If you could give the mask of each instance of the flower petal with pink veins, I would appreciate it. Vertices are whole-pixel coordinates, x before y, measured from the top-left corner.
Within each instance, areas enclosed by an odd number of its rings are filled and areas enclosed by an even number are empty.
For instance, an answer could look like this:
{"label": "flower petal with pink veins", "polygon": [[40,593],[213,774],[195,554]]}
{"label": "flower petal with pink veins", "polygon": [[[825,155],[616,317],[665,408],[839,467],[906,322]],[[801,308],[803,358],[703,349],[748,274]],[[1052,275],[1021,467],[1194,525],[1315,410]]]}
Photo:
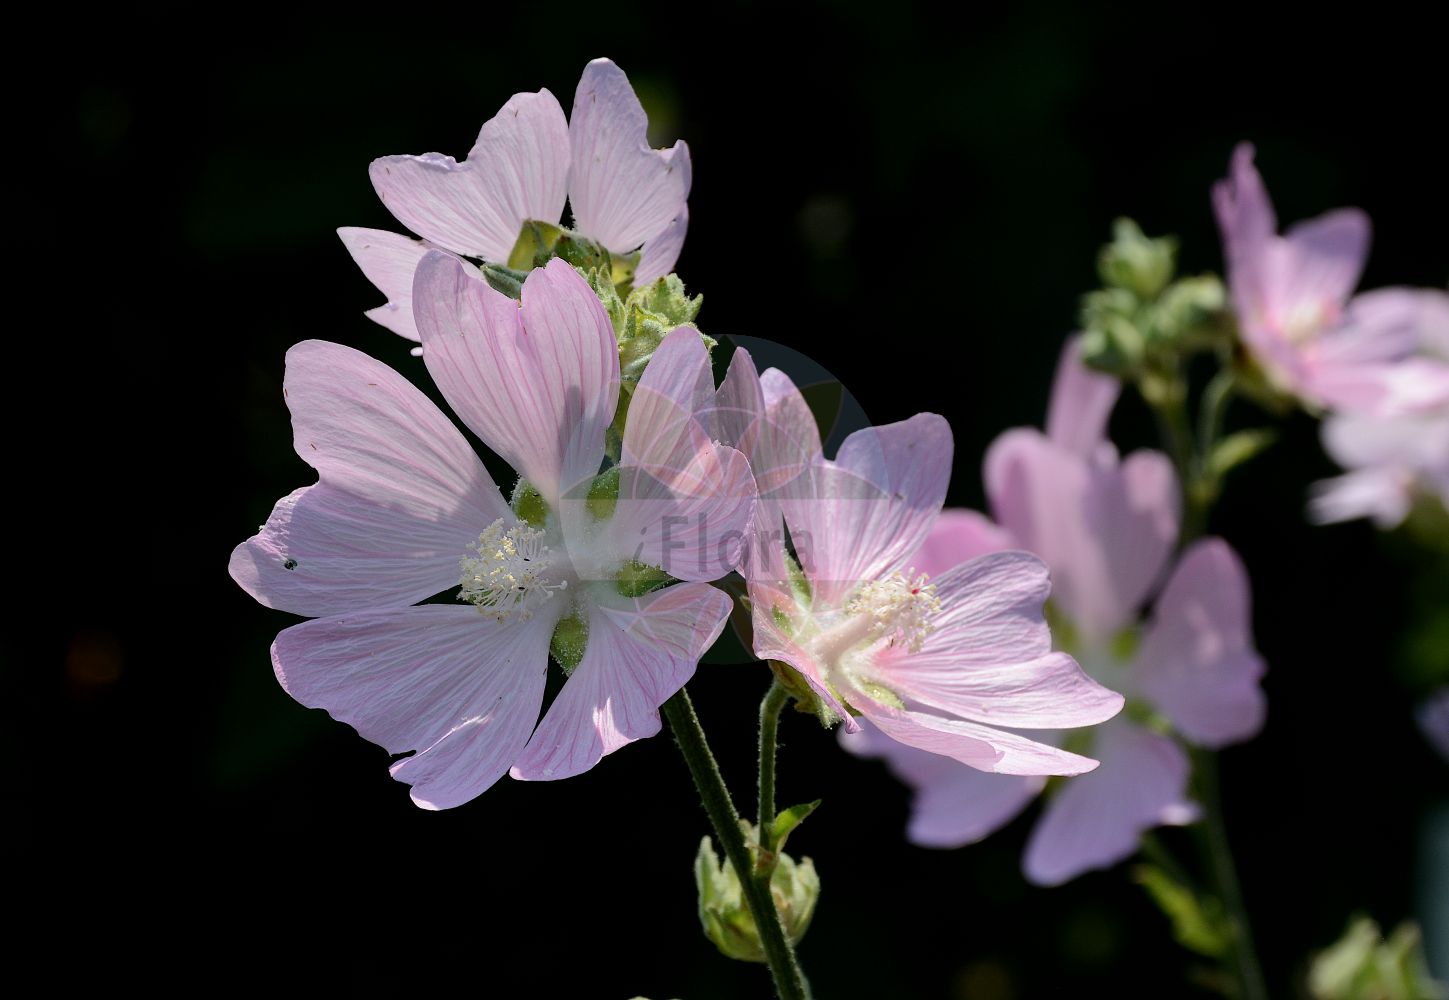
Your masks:
{"label": "flower petal with pink veins", "polygon": [[1097,768],[1097,761],[1031,739],[1023,735],[959,719],[947,718],[921,711],[897,708],[877,701],[864,691],[855,688],[845,694],[851,705],[893,740],[921,750],[946,756],[980,770],[1013,775],[1077,775]]}
{"label": "flower petal with pink veins", "polygon": [[1196,820],[1197,807],[1187,799],[1189,765],[1185,752],[1170,740],[1120,720],[1097,730],[1094,750],[1102,764],[1095,772],[1070,779],[1048,804],[1027,845],[1023,869],[1029,881],[1042,886],[1059,885],[1091,870],[1106,868],[1136,853],[1142,833],[1159,825],[1182,825]]}
{"label": "flower petal with pink veins", "polygon": [[665,157],[648,145],[647,116],[624,72],[609,59],[595,59],[586,66],[577,90],[568,128],[572,159],[569,198],[576,230],[614,252],[626,253],[662,233],[684,209],[690,171],[687,157]]}
{"label": "flower petal with pink veins", "polygon": [[612,518],[604,528],[610,553],[661,569],[678,580],[707,581],[724,577],[741,563],[757,502],[756,485],[747,460],[736,450],[706,441],[683,468],[670,472],[661,468],[659,477],[638,466],[621,465],[618,498]]}
{"label": "flower petal with pink veins", "polygon": [[1403,521],[1411,508],[1415,490],[1415,478],[1405,467],[1387,465],[1356,470],[1312,484],[1308,509],[1309,519],[1316,524],[1328,524],[1370,517],[1379,528],[1386,530],[1395,527]]}
{"label": "flower petal with pink veins", "polygon": [[791,619],[801,611],[786,585],[751,579],[749,584],[754,652],[761,660],[777,660],[792,667],[830,710],[841,719],[845,732],[856,732],[861,728],[825,679],[823,669],[776,621],[777,613]]}
{"label": "flower petal with pink veins", "polygon": [[418,235],[453,252],[497,262],[506,262],[527,220],[557,223],[563,214],[570,166],[569,130],[559,103],[547,89],[536,92],[516,94],[484,125],[466,159],[460,163],[440,153],[386,156],[372,162],[368,171],[379,197],[398,220]]}
{"label": "flower petal with pink veins", "polygon": [[288,351],[284,393],[292,415],[295,450],[320,475],[320,483],[297,491],[279,501],[260,533],[237,547],[230,558],[230,573],[239,585],[263,605],[307,616],[322,616],[365,608],[408,605],[458,584],[459,560],[482,529],[509,511],[498,490],[461,433],[427,397],[394,370],[351,348],[320,341],[305,341]]}
{"label": "flower petal with pink veins", "polygon": [[555,509],[563,492],[597,474],[603,456],[605,431],[613,417],[620,386],[617,346],[608,316],[583,277],[558,257],[528,274],[519,303],[490,288],[477,270],[454,257],[433,250],[419,265],[413,299],[427,368],[446,399],[466,424],[528,480]]}
{"label": "flower petal with pink veins", "polygon": [[715,390],[709,353],[697,329],[682,326],[663,337],[632,394],[622,443],[621,464],[641,467],[657,477],[668,478],[688,465],[702,447],[709,443],[711,437],[701,421],[706,420],[715,403]]}
{"label": "flower petal with pink veins", "polygon": [[1175,474],[1166,456],[1156,452],[1138,451],[1119,463],[1106,445],[1092,460],[1065,450],[1035,430],[1020,428],[1001,434],[990,447],[985,462],[986,489],[996,518],[1020,546],[1042,558],[1052,570],[1052,598],[1088,640],[1103,640],[1131,622],[1162,571],[1178,534],[1180,503]]}
{"label": "flower petal with pink veins", "polygon": [[511,774],[519,780],[555,780],[577,775],[592,768],[606,755],[631,742],[657,734],[662,728],[658,708],[693,676],[699,657],[714,643],[729,616],[730,600],[723,592],[701,584],[682,584],[665,588],[635,602],[615,608],[594,605],[590,613],[585,654],[546,713]]}
{"label": "flower petal with pink veins", "polygon": [[903,567],[924,541],[943,502],[950,473],[953,445],[950,427],[940,415],[921,413],[905,421],[859,430],[845,439],[834,462],[822,462],[815,466],[808,496],[786,498],[783,503],[792,541],[819,605],[837,607],[861,582],[877,580]]}
{"label": "flower petal with pink veins", "polygon": [[272,647],[273,666],[284,689],[305,706],[320,708],[394,754],[417,752],[391,766],[393,777],[412,785],[412,801],[426,809],[443,809],[461,805],[485,791],[517,761],[539,716],[554,618],[543,616],[500,624],[468,606],[426,605],[324,618],[281,631]]}
{"label": "flower petal with pink veins", "polygon": [[1293,311],[1307,305],[1319,307],[1325,319],[1334,323],[1359,280],[1368,254],[1371,227],[1367,216],[1358,209],[1338,209],[1292,226],[1268,255],[1265,292],[1270,317],[1285,323]]}
{"label": "flower petal with pink veins", "polygon": [[1139,690],[1170,720],[1177,731],[1196,744],[1214,749],[1253,737],[1262,726],[1267,704],[1259,683],[1266,666],[1252,645],[1249,580],[1244,566],[1228,544],[1221,539],[1211,538],[1195,542],[1183,555],[1155,605],[1153,618],[1131,667]]}
{"label": "flower petal with pink veins", "polygon": [[714,438],[743,452],[750,464],[760,495],[744,564],[739,569],[746,578],[778,583],[786,578],[782,497],[807,495],[812,469],[820,458],[819,434],[814,417],[792,382],[775,368],[759,375],[748,351],[740,347],[735,353],[706,424]]}
{"label": "flower petal with pink veins", "polygon": [[1107,426],[1110,415],[1120,394],[1121,384],[1117,378],[1088,369],[1082,359],[1082,335],[1070,337],[1060,355],[1053,383],[1046,424],[1046,435],[1064,449],[1086,456],[1092,455],[1102,441],[1107,440]]}
{"label": "flower petal with pink veins", "polygon": [[414,275],[418,264],[430,248],[427,243],[386,231],[349,227],[337,229],[338,235],[364,274],[387,298],[387,304],[369,310],[364,314],[376,323],[411,341],[421,340],[413,317],[412,296]]}
{"label": "flower petal with pink veins", "polygon": [[[662,232],[647,239],[642,248],[640,259],[635,271],[634,282],[635,287],[640,287],[670,273],[674,270],[687,234],[689,218],[688,208],[686,203],[677,215]],[[683,183],[684,195],[688,197],[692,182],[692,167],[688,147],[684,140],[678,140],[673,148],[657,151],[675,169],[683,172]]]}
{"label": "flower petal with pink veins", "polygon": [[934,582],[942,608],[932,619],[933,629],[917,652],[900,645],[886,647],[873,657],[869,677],[907,699],[953,715],[993,725],[1049,729],[1093,725],[1119,713],[1124,698],[1090,679],[1070,655],[1051,651],[1051,636],[1041,610],[1050,589],[1046,565],[1025,552],[1004,552],[980,557],[951,570]]}
{"label": "flower petal with pink veins", "polygon": [[1325,364],[1341,365],[1399,361],[1421,351],[1433,352],[1437,343],[1449,361],[1449,293],[1433,289],[1389,287],[1358,294],[1349,301],[1342,325],[1324,336],[1318,347],[1318,359]]}
{"label": "flower petal with pink veins", "polygon": [[1045,786],[1045,777],[989,774],[947,757],[908,747],[885,736],[867,721],[858,734],[839,733],[839,743],[848,751],[860,756],[884,758],[893,774],[914,791],[906,839],[919,846],[933,848],[956,848],[980,841],[1015,818]]}
{"label": "flower petal with pink veins", "polygon": [[963,509],[946,509],[941,512],[922,546],[907,563],[918,572],[925,573],[932,579],[970,560],[986,554],[1020,548],[1010,534],[979,512]]}
{"label": "flower petal with pink veins", "polygon": [[1229,177],[1215,184],[1212,193],[1213,204],[1226,249],[1230,274],[1235,290],[1239,284],[1238,269],[1256,265],[1258,257],[1270,242],[1276,238],[1277,222],[1274,210],[1262,179],[1254,164],[1254,147],[1248,143],[1240,143],[1233,152]]}

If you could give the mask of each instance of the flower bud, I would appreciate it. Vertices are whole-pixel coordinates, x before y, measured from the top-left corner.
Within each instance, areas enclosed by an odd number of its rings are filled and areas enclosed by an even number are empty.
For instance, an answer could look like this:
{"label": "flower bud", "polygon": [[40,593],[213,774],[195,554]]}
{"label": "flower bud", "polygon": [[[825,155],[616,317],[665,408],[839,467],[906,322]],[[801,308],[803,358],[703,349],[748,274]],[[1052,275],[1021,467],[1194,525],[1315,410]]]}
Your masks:
{"label": "flower bud", "polygon": [[[733,866],[726,861],[722,864],[709,838],[704,837],[695,861],[695,877],[698,893],[700,918],[705,935],[727,956],[743,961],[766,962],[766,958],[755,922],[744,899],[741,884]],[[779,852],[770,881],[771,893],[787,937],[797,945],[808,928],[818,899],[820,884],[811,859],[803,858],[798,863],[785,854]],[[753,855],[757,852],[757,837],[753,825],[742,821]]]}
{"label": "flower bud", "polygon": [[1178,245],[1173,237],[1147,238],[1132,219],[1120,218],[1114,222],[1113,241],[1102,248],[1098,260],[1099,274],[1106,285],[1130,291],[1139,299],[1145,301],[1155,298],[1170,282],[1175,271]]}
{"label": "flower bud", "polygon": [[1386,941],[1375,923],[1367,917],[1358,917],[1351,924],[1341,939],[1313,959],[1309,974],[1309,991],[1314,1000],[1378,1000],[1382,998],[1414,998],[1424,1000],[1449,997],[1444,985],[1432,979],[1422,953],[1419,928],[1412,923],[1402,924]]}

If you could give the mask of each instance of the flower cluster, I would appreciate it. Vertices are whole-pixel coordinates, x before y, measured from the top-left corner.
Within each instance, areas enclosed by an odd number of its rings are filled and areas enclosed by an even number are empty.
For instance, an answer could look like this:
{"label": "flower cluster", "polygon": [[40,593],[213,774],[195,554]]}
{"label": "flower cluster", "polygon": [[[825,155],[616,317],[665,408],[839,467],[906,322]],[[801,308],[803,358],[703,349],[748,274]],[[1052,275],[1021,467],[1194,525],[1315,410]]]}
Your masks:
{"label": "flower cluster", "polygon": [[[1074,339],[1061,356],[1044,434],[1028,427],[1006,431],[987,453],[984,476],[994,520],[971,510],[946,512],[911,559],[930,572],[989,553],[1020,548],[1040,555],[1053,574],[1054,637],[1098,681],[1130,699],[1124,716],[1094,729],[1075,745],[1102,762],[1096,771],[1069,781],[1053,796],[1027,847],[1023,870],[1034,883],[1055,884],[1135,854],[1141,833],[1152,826],[1190,822],[1198,812],[1188,793],[1189,761],[1179,741],[1215,748],[1250,738],[1262,725],[1266,705],[1258,683],[1264,665],[1251,646],[1248,580],[1239,558],[1221,538],[1199,539],[1174,559],[1180,520],[1180,491],[1170,460],[1160,452],[1140,451],[1121,458],[1106,437],[1106,423],[1121,388],[1115,379],[1086,370]],[[951,847],[980,840],[1022,811],[1047,786],[1044,778],[992,776],[914,749],[871,729],[841,738],[847,750],[883,758],[916,792],[908,837],[922,846]],[[1139,622],[1139,608],[1156,593],[1150,619]]]}
{"label": "flower cluster", "polygon": [[1242,339],[1272,387],[1327,415],[1322,438],[1328,452],[1350,472],[1318,485],[1309,508],[1314,519],[1325,522],[1369,517],[1388,528],[1403,521],[1417,495],[1428,494],[1449,505],[1449,292],[1393,287],[1353,295],[1367,258],[1370,230],[1368,217],[1356,209],[1340,209],[1296,225],[1279,236],[1274,209],[1255,165],[1253,147],[1243,144],[1234,153],[1229,177],[1214,188],[1213,199],[1223,237],[1230,289]]}
{"label": "flower cluster", "polygon": [[[518,474],[506,498],[450,419],[396,370],[345,346],[310,340],[289,351],[284,389],[298,453],[320,478],[279,501],[262,529],[232,553],[231,576],[262,604],[312,619],[282,631],[271,649],[277,679],[299,702],[326,710],[400,758],[391,767],[420,807],[449,808],[473,799],[505,774],[524,780],[575,776],[626,744],[660,731],[660,707],[686,683],[726,622],[732,601],[714,582],[737,572],[747,581],[756,653],[771,662],[822,720],[856,732],[864,721],[907,746],[982,770],[1024,776],[1086,773],[1097,761],[1025,732],[1095,725],[1119,712],[1124,699],[1087,677],[1070,653],[1054,648],[1042,608],[1049,592],[1047,564],[1024,552],[999,552],[927,572],[911,563],[930,539],[950,475],[952,432],[936,414],[855,433],[827,460],[810,410],[791,379],[737,349],[722,384],[714,385],[710,340],[691,323],[698,306],[672,273],[688,226],[689,148],[650,149],[643,110],[619,67],[597,59],[583,71],[569,120],[549,91],[516,95],[485,125],[465,161],[438,154],[381,157],[369,171],[382,202],[420,240],[378,230],[340,229],[344,244],[388,301],[367,315],[417,345],[423,367],[457,417]],[[558,696],[544,707],[549,659],[566,677]]]}

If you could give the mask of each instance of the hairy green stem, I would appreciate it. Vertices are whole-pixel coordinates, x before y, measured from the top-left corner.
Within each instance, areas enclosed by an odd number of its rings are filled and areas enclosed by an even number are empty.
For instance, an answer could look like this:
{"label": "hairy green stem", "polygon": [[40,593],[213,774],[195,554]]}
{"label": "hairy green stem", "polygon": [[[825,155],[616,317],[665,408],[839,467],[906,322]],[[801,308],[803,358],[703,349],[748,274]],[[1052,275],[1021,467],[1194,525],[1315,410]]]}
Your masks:
{"label": "hairy green stem", "polygon": [[788,690],[777,679],[772,684],[760,706],[759,746],[758,805],[757,821],[759,830],[759,842],[769,868],[773,869],[773,855],[775,851],[773,829],[776,812],[775,782],[778,722],[781,712],[790,699]]}
{"label": "hairy green stem", "polygon": [[754,877],[752,858],[739,817],[686,690],[682,688],[662,706],[661,713],[667,721],[688,767],[714,831],[739,879],[746,903],[754,920],[779,1000],[809,1000],[810,992],[792,945],[784,930],[767,880]]}
{"label": "hairy green stem", "polygon": [[1217,890],[1232,926],[1232,949],[1241,991],[1241,1000],[1267,1000],[1267,992],[1256,952],[1234,860],[1228,840],[1220,793],[1217,755],[1211,751],[1198,751],[1195,755],[1195,769],[1199,782],[1204,814],[1205,840],[1208,856]]}

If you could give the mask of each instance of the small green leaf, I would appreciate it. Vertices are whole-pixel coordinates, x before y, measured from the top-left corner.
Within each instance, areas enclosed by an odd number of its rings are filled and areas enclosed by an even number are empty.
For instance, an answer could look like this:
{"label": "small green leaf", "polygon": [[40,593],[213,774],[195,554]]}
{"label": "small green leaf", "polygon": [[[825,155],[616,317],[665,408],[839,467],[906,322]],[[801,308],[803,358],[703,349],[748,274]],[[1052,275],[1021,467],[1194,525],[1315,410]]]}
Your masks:
{"label": "small green leaf", "polygon": [[790,807],[778,814],[771,825],[772,841],[776,852],[782,851],[786,840],[789,835],[800,823],[820,806],[821,800],[811,802]]}
{"label": "small green leaf", "polygon": [[1134,880],[1141,884],[1172,923],[1175,937],[1179,944],[1199,954],[1214,958],[1223,958],[1230,949],[1233,936],[1231,928],[1218,901],[1213,899],[1201,900],[1188,888],[1176,881],[1162,869],[1153,865],[1142,864],[1133,870]]}
{"label": "small green leaf", "polygon": [[1222,439],[1213,450],[1207,461],[1209,477],[1220,478],[1236,467],[1248,461],[1272,445],[1277,439],[1276,431],[1268,429],[1257,429],[1236,432]]}

